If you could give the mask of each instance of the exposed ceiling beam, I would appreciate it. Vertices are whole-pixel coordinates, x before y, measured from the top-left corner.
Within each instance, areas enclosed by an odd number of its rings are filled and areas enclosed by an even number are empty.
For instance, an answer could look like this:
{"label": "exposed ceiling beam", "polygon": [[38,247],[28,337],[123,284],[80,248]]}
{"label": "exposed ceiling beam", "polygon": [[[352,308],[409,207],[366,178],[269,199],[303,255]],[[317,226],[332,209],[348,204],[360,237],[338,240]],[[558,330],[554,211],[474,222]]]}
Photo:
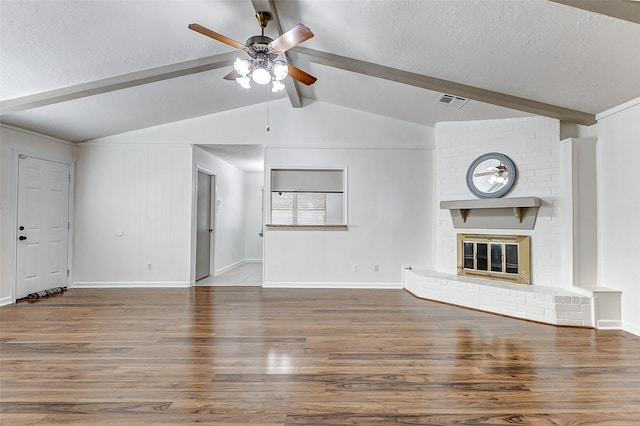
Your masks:
{"label": "exposed ceiling beam", "polygon": [[[273,0],[250,0],[256,12],[265,11],[271,12],[272,16],[271,26],[275,29],[278,35],[282,35],[283,31],[279,19],[275,4]],[[302,108],[301,96],[296,81],[291,78],[284,79],[285,89],[291,104],[295,108]],[[287,52],[284,53],[287,62],[291,61]]]}
{"label": "exposed ceiling beam", "polygon": [[[426,89],[433,91],[452,94],[491,104],[558,119],[562,121],[586,125],[596,124],[595,115],[475,87],[383,66],[346,57],[297,46],[294,53],[304,56],[310,61],[333,67]],[[184,76],[230,66],[237,55],[235,51],[227,53],[139,71],[48,91],[0,102],[0,115],[8,114],[62,102]],[[295,90],[294,95],[289,96],[293,107],[301,107],[301,97],[294,83]]]}
{"label": "exposed ceiling beam", "polygon": [[351,58],[298,46],[295,50],[295,54],[303,55],[310,61],[328,66],[426,89],[437,92],[451,94],[494,105],[553,118],[563,121],[585,125],[591,125],[597,122],[594,114],[574,110],[488,90],[428,76],[409,72]]}
{"label": "exposed ceiling beam", "polygon": [[592,12],[640,24],[640,3],[636,0],[615,0],[597,1],[575,0],[550,0],[550,1],[589,11]]}
{"label": "exposed ceiling beam", "polygon": [[237,53],[232,52],[196,59],[125,74],[34,94],[7,100],[0,102],[0,115],[4,115],[53,104],[142,85],[185,76],[220,68],[232,65]]}

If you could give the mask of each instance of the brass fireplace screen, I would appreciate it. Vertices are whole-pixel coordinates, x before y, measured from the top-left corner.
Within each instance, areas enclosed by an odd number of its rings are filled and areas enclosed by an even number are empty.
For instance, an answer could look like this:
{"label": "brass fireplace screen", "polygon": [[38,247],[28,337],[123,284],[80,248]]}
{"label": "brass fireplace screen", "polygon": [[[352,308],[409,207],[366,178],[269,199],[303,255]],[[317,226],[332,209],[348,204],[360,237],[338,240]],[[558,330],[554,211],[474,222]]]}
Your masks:
{"label": "brass fireplace screen", "polygon": [[457,267],[458,275],[486,279],[525,284],[531,284],[530,265],[530,236],[504,235],[457,234]]}

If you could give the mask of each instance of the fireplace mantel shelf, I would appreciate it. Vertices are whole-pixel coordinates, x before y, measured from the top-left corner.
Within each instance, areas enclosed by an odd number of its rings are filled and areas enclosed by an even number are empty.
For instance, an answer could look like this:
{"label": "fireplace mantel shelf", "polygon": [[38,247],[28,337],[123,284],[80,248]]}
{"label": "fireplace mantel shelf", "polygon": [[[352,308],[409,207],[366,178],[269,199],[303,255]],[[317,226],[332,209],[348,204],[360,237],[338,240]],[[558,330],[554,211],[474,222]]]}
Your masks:
{"label": "fireplace mantel shelf", "polygon": [[541,204],[541,199],[537,197],[520,197],[516,198],[500,198],[446,201],[441,201],[440,208],[450,210],[453,222],[454,228],[522,229],[533,229],[539,208]]}

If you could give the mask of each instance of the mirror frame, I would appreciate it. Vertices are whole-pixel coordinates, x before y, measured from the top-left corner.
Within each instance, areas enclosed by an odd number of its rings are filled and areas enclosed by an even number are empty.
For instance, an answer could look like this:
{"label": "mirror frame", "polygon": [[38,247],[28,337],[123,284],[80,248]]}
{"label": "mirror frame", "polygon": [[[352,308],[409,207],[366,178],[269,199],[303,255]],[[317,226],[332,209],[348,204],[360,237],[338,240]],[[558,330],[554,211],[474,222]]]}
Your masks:
{"label": "mirror frame", "polygon": [[[517,179],[517,171],[514,163],[510,158],[503,154],[495,152],[490,152],[477,157],[470,165],[467,170],[466,181],[468,189],[478,198],[500,198],[512,189]],[[479,165],[488,160],[494,160],[503,164],[506,168],[509,178],[506,184],[498,190],[494,192],[485,192],[478,188],[474,180],[474,174],[478,172],[476,169]]]}

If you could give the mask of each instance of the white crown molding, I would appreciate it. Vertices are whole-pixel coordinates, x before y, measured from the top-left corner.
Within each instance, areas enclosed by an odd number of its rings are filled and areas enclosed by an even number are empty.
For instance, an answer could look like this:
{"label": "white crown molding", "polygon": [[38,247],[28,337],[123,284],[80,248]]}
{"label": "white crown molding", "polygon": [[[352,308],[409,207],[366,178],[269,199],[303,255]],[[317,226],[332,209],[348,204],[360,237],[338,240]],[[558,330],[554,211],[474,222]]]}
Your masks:
{"label": "white crown molding", "polygon": [[0,127],[4,128],[18,132],[34,136],[46,139],[67,145],[72,146],[77,146],[77,143],[75,143],[47,135],[18,127],[4,123],[0,123]]}
{"label": "white crown molding", "polygon": [[639,97],[612,108],[602,112],[596,115],[596,119],[599,121],[602,119],[610,116],[635,106],[640,105],[640,97]]}

